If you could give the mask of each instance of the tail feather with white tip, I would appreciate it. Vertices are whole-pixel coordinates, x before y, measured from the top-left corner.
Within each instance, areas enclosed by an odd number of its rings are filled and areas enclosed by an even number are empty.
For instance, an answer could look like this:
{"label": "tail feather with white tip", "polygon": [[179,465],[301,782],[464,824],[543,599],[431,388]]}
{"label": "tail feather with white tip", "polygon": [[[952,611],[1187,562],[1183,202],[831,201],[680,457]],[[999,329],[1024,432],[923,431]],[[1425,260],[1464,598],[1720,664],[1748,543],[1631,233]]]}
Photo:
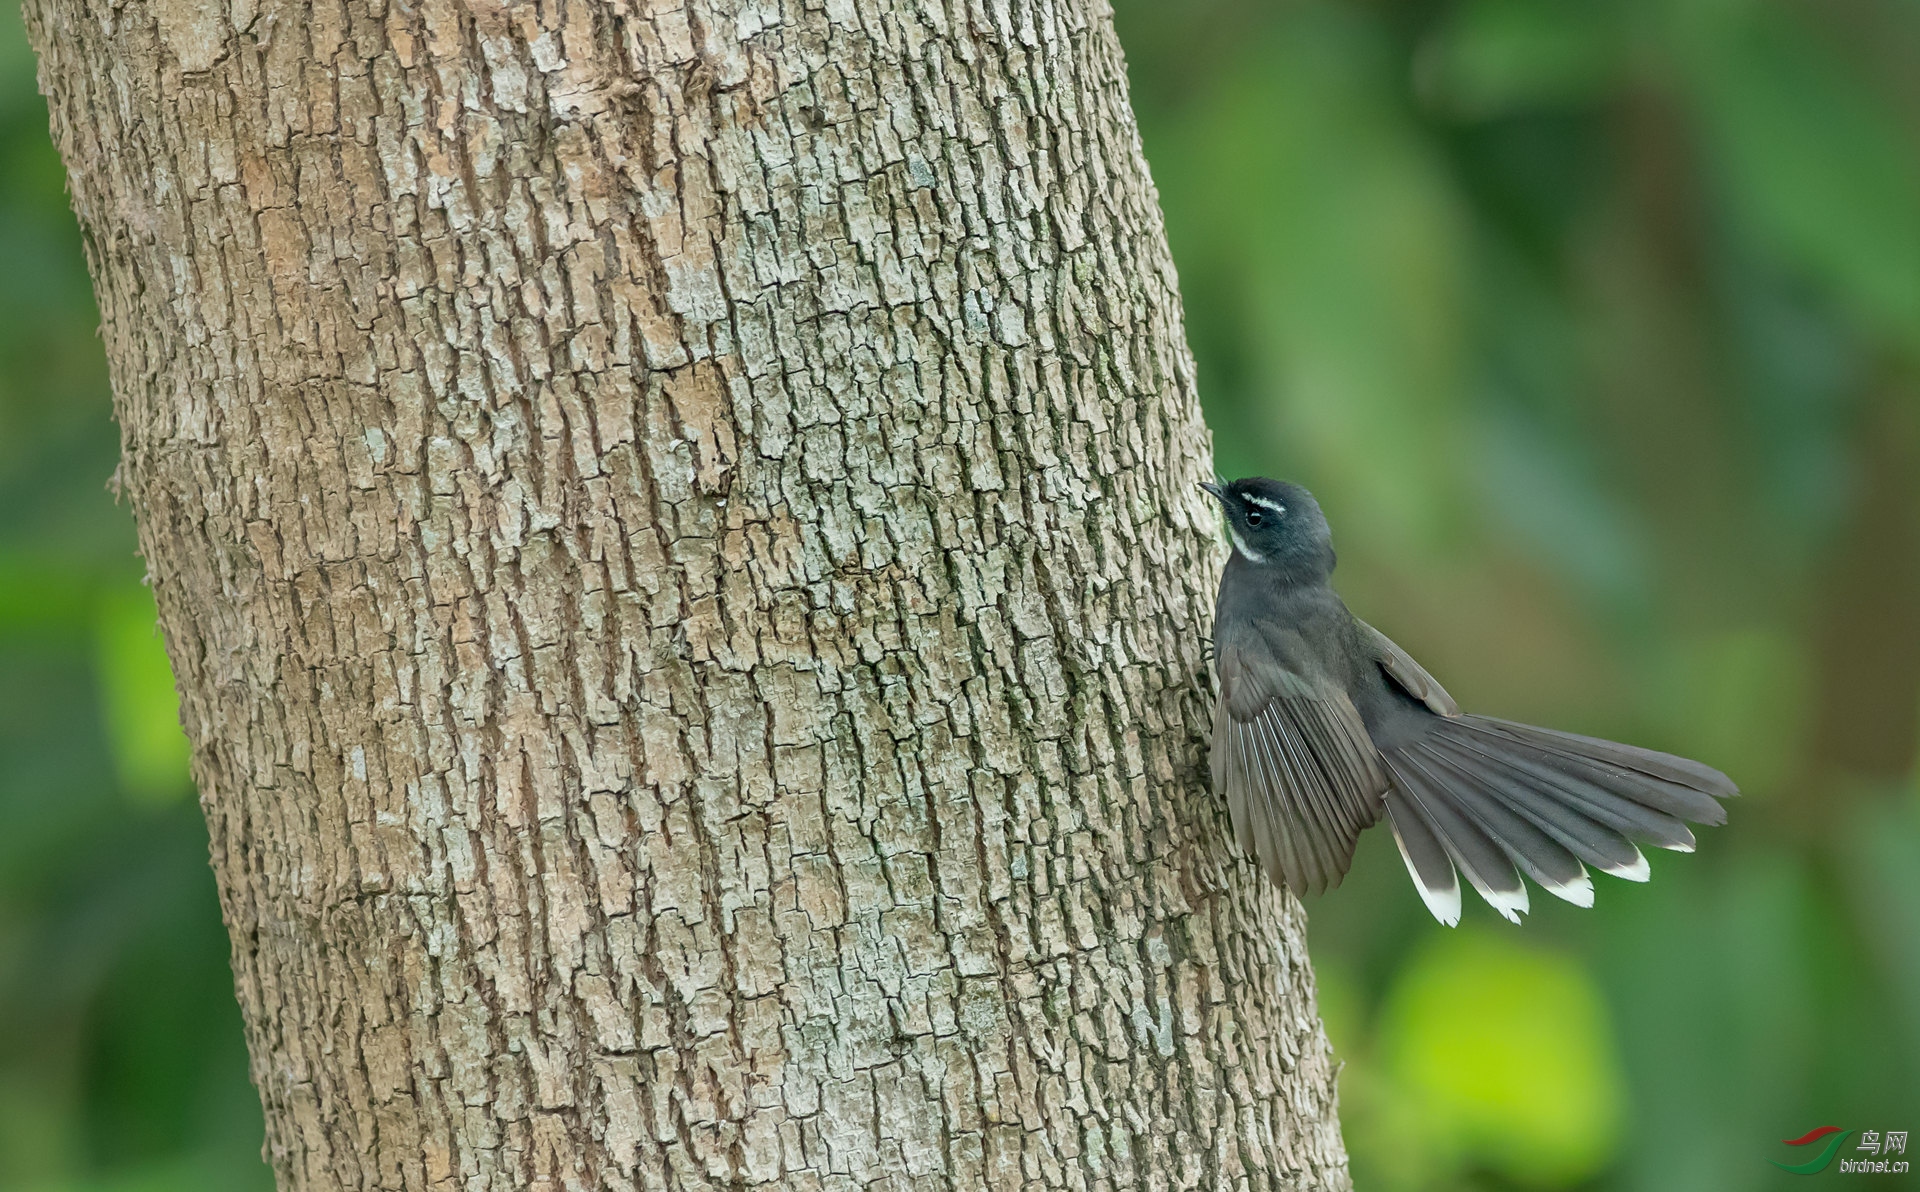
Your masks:
{"label": "tail feather with white tip", "polygon": [[1383,753],[1394,785],[1384,798],[1395,837],[1413,881],[1435,917],[1449,926],[1459,922],[1461,903],[1457,871],[1503,916],[1514,922],[1530,908],[1523,874],[1554,895],[1579,906],[1591,906],[1595,895],[1586,865],[1628,880],[1645,881],[1650,871],[1638,844],[1691,852],[1695,840],[1685,821],[1717,826],[1727,817],[1719,800],[1737,795],[1737,787],[1717,770],[1684,758],[1607,741],[1479,716],[1436,716],[1422,737]]}

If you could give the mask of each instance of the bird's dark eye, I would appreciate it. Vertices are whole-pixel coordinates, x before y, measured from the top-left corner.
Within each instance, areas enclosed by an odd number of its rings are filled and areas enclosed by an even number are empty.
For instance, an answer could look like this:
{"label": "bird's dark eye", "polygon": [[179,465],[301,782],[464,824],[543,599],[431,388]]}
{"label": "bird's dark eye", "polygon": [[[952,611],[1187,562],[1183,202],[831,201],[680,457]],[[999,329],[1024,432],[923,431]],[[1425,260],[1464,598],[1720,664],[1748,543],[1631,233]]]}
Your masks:
{"label": "bird's dark eye", "polygon": [[1256,510],[1249,510],[1246,515],[1246,521],[1249,526],[1257,526],[1261,525],[1264,519],[1262,514]]}

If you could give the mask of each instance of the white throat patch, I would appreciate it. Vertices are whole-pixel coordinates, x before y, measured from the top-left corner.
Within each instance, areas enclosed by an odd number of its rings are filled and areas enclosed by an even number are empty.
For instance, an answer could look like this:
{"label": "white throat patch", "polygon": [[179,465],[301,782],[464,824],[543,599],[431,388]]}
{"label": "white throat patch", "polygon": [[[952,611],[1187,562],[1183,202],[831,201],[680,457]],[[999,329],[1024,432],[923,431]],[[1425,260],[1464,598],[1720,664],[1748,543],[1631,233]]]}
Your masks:
{"label": "white throat patch", "polygon": [[1260,563],[1265,561],[1265,555],[1250,548],[1229,520],[1228,529],[1236,550],[1250,562]]}

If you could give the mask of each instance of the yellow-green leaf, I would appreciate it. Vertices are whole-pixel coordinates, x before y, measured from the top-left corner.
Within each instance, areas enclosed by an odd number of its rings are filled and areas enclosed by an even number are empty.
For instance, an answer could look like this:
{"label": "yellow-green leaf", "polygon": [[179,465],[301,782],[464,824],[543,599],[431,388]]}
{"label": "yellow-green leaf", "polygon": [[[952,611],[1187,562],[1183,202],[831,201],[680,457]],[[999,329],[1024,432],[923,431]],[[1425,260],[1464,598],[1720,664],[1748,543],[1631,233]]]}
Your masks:
{"label": "yellow-green leaf", "polygon": [[1384,1008],[1380,1041],[1382,1062],[1392,1080],[1463,1159],[1532,1186],[1560,1186],[1584,1180],[1606,1165],[1617,1145],[1623,1112],[1622,1078],[1603,1001],[1589,974],[1575,957],[1469,932],[1447,935],[1419,953],[1397,979]]}

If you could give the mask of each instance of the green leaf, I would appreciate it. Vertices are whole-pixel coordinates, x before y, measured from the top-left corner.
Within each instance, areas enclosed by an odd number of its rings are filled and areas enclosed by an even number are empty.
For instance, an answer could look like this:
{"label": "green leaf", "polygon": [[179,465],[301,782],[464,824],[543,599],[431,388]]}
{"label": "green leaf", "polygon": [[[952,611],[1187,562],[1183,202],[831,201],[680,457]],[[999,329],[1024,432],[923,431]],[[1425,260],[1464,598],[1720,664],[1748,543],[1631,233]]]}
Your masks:
{"label": "green leaf", "polygon": [[1423,1106],[1425,1116],[1451,1139],[1453,1149],[1474,1163],[1530,1185],[1559,1186],[1587,1179],[1607,1164],[1619,1141],[1624,1099],[1622,1077],[1603,1000],[1582,963],[1570,955],[1526,947],[1469,930],[1441,937],[1417,955],[1398,976],[1382,1014],[1381,1060],[1398,1086]]}

